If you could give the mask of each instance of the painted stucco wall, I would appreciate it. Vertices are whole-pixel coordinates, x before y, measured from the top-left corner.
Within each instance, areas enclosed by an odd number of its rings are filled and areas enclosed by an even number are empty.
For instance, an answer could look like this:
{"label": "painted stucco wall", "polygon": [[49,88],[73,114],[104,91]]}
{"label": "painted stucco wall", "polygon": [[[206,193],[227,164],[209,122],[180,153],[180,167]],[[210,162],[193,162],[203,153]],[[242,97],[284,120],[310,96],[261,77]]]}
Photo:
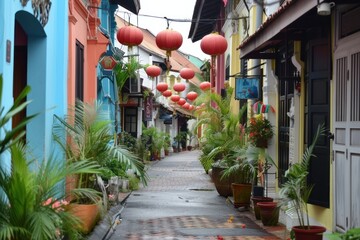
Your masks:
{"label": "painted stucco wall", "polygon": [[[27,99],[33,101],[27,109],[27,114],[40,113],[27,127],[27,140],[30,146],[38,157],[46,156],[53,152],[51,141],[51,134],[53,119],[53,114],[62,115],[65,113],[66,100],[66,92],[68,33],[67,16],[68,1],[52,1],[48,21],[43,30],[38,20],[33,16],[33,11],[30,0],[24,8],[19,0],[12,1],[0,1],[0,28],[1,32],[0,39],[0,73],[3,73],[4,79],[4,92],[2,102],[6,109],[13,104],[13,96],[14,42],[15,18],[17,12],[20,21],[26,21],[28,40],[28,52],[27,83],[32,89]],[[11,57],[10,62],[6,62],[6,42],[8,39],[11,43]]]}
{"label": "painted stucco wall", "polygon": [[76,42],[80,43],[84,49],[84,57],[83,61],[84,67],[84,90],[83,88],[85,102],[92,102],[96,100],[97,96],[97,68],[100,57],[107,50],[108,40],[104,35],[99,32],[97,28],[101,21],[97,18],[96,1],[92,2],[90,7],[85,6],[82,0],[74,0],[69,2],[69,14],[68,18],[69,32],[69,47],[68,51],[69,59],[68,65],[69,69],[68,80],[68,104],[70,106],[75,104],[75,90],[76,68]]}

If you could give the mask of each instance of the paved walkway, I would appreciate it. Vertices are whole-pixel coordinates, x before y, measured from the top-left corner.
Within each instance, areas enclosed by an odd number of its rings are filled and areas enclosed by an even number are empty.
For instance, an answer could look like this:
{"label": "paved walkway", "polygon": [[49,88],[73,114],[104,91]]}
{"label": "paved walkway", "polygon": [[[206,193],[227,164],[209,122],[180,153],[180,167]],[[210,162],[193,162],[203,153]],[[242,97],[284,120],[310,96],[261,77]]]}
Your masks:
{"label": "paved walkway", "polygon": [[[175,239],[179,240],[188,239],[205,239],[209,240],[228,239],[256,240],[269,239],[285,239],[285,227],[281,225],[274,227],[264,228],[260,221],[256,220],[253,213],[249,210],[244,211],[234,208],[230,200],[218,195],[210,178],[204,171],[198,160],[200,152],[195,150],[175,153],[149,165],[148,173],[150,180],[147,186],[133,192],[127,200],[126,206],[121,215],[122,221],[110,235],[107,239],[148,240]],[[98,225],[93,233],[89,238],[94,240],[102,239],[109,225],[103,224]]]}

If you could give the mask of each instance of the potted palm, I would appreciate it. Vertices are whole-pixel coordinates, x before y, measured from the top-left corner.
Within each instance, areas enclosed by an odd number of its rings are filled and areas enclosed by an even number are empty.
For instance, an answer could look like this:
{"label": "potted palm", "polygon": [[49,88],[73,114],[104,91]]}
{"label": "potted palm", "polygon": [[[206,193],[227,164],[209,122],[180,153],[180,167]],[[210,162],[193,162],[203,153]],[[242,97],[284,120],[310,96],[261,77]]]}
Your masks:
{"label": "potted palm", "polygon": [[[263,176],[265,171],[272,166],[277,167],[271,156],[267,153],[266,149],[254,146],[250,144],[247,149],[245,154],[246,156],[246,160],[244,164],[248,165],[248,167],[252,169],[253,175],[253,191],[251,199],[253,203],[253,208],[256,219],[260,220],[261,218],[260,209],[257,203],[262,202],[273,202],[273,198],[264,195],[264,191],[263,190],[265,186],[265,182]],[[260,183],[260,185],[257,184]],[[260,188],[260,193],[259,191]]]}
{"label": "potted palm", "polygon": [[220,196],[228,197],[233,195],[231,183],[235,182],[236,171],[231,171],[232,167],[228,173],[223,176],[225,171],[234,163],[234,156],[236,149],[241,148],[245,145],[245,131],[244,126],[240,124],[240,120],[246,111],[246,106],[243,106],[238,114],[234,114],[230,108],[230,103],[232,98],[233,88],[229,87],[226,90],[226,95],[223,97],[216,93],[209,91],[203,94],[196,100],[198,104],[203,106],[196,113],[198,116],[198,121],[195,127],[202,127],[204,131],[203,135],[199,140],[199,145],[202,152],[200,160],[206,172],[207,171],[211,170],[211,178]]}
{"label": "potted palm", "polygon": [[287,181],[285,182],[280,190],[280,195],[285,199],[283,203],[290,208],[295,210],[299,221],[299,225],[291,227],[293,232],[296,240],[308,239],[317,240],[321,240],[323,234],[326,230],[326,228],[319,226],[310,225],[308,214],[308,209],[307,202],[313,188],[313,186],[308,185],[307,182],[308,169],[310,161],[315,155],[312,153],[319,138],[324,135],[325,130],[324,128],[324,124],[318,126],[316,133],[313,138],[311,145],[306,149],[302,156],[302,160],[292,165],[287,171],[285,175]]}
{"label": "potted palm", "polygon": [[250,165],[246,163],[246,146],[239,146],[231,155],[232,157],[227,159],[227,167],[224,171],[223,175],[224,177],[234,175],[233,182],[231,183],[231,187],[233,195],[233,201],[234,207],[246,207],[250,206],[250,202],[251,194],[252,184],[254,173],[253,169]]}
{"label": "potted palm", "polygon": [[[110,130],[110,121],[105,118],[101,111],[101,104],[97,103],[91,104],[77,100],[75,107],[70,109],[69,115],[62,118],[55,116],[55,121],[53,127],[53,137],[65,154],[67,161],[74,162],[85,160],[89,161],[98,165],[100,171],[105,171],[107,162],[113,160],[123,164],[126,170],[130,169],[146,184],[147,177],[144,168],[144,164],[131,152],[125,146],[112,143],[113,137]],[[76,211],[83,215],[86,213],[95,211],[79,210],[77,209],[87,207],[102,210],[106,210],[107,194],[98,190],[97,179],[101,174],[87,173],[81,173],[69,178],[68,182],[72,184],[71,206],[76,207]],[[96,220],[98,220],[98,216],[93,216],[88,218],[83,217],[83,223],[89,219],[92,221],[86,228],[82,229],[84,233],[88,233],[95,224]],[[85,188],[91,190],[91,194],[77,194],[77,188]],[[84,223],[81,227],[86,227]]]}

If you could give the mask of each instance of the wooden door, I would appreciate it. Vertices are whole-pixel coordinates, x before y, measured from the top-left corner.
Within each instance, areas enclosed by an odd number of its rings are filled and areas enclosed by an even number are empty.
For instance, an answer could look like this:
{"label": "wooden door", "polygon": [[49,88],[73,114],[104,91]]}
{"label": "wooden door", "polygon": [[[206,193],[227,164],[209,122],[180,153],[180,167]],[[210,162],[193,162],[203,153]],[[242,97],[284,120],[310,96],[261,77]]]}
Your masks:
{"label": "wooden door", "polygon": [[[328,38],[309,41],[307,59],[306,99],[305,132],[306,147],[310,144],[317,129],[320,124],[324,124],[326,129],[329,129],[330,125],[330,79],[331,71],[330,44]],[[308,202],[319,206],[326,207],[330,207],[330,140],[325,136],[321,136],[318,141],[314,149],[313,153],[317,157],[313,157],[310,162],[309,167],[308,184],[314,186]]]}
{"label": "wooden door", "polygon": [[345,231],[351,228],[360,227],[360,183],[359,179],[360,167],[360,46],[354,42],[350,42],[343,48],[335,53],[334,96],[334,137],[333,146],[334,162],[333,166],[334,178],[334,190],[335,226],[337,231]]}

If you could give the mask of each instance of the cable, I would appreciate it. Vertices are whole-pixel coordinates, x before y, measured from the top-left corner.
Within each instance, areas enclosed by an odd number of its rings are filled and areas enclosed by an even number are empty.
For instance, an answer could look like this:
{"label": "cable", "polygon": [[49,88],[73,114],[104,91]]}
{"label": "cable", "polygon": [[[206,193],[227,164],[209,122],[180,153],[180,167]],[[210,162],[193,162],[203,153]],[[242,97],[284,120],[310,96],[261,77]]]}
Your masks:
{"label": "cable", "polygon": [[[243,18],[248,18],[248,16],[237,17],[231,18],[223,18],[205,19],[196,20],[188,19],[179,19],[164,17],[157,16],[144,14],[139,14],[136,16],[145,17],[161,19],[164,19],[165,21],[172,22],[184,22],[182,23],[188,22],[192,22],[190,23],[197,22],[201,22],[203,23],[217,21],[234,20],[245,19]],[[131,13],[124,11],[117,10],[115,13],[115,14],[120,13],[126,13],[131,14]],[[119,17],[121,17],[120,15]]]}

